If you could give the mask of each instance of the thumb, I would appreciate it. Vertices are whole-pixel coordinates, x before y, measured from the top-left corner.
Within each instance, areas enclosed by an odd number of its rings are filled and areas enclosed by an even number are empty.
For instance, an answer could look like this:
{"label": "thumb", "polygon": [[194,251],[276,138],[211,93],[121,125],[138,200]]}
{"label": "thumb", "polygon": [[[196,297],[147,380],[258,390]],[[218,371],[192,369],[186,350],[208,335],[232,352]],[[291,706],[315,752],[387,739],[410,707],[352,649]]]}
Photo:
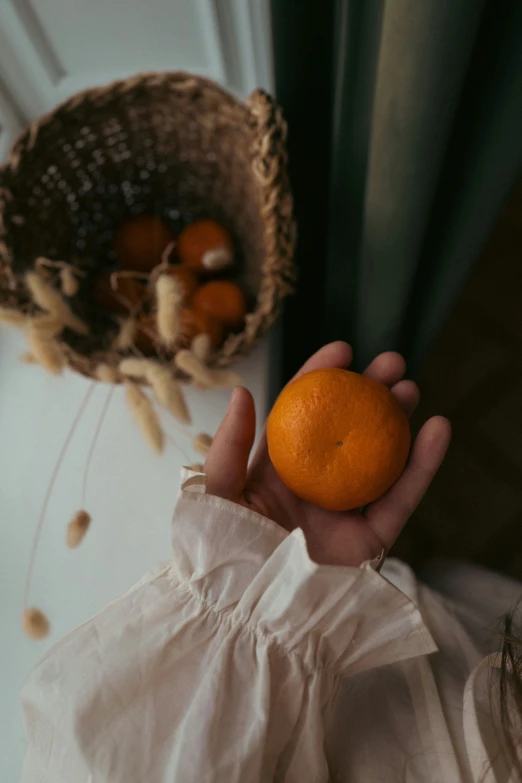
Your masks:
{"label": "thumb", "polygon": [[205,472],[207,476],[207,493],[225,498],[234,498],[241,494],[245,486],[249,456],[252,448],[255,436],[255,409],[252,395],[244,388],[240,387],[235,389],[231,397],[227,412],[215,436],[205,464]]}

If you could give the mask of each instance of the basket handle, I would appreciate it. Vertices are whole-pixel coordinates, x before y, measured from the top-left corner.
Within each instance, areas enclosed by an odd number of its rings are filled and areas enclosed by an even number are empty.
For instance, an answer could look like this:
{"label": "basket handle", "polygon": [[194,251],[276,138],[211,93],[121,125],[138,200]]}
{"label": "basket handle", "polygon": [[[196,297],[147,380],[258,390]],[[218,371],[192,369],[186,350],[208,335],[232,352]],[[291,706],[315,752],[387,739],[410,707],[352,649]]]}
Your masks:
{"label": "basket handle", "polygon": [[252,162],[254,170],[262,185],[267,186],[272,185],[286,167],[286,144],[287,126],[280,109],[275,100],[265,91],[257,88],[247,99],[245,103],[249,117],[249,123],[253,131]]}
{"label": "basket handle", "polygon": [[280,108],[274,99],[262,89],[256,89],[245,102],[249,124],[252,131],[252,170],[259,183],[261,192],[261,212],[265,225],[265,247],[267,268],[272,270],[271,276],[267,284],[268,294],[265,298],[263,290],[259,296],[259,315],[269,324],[273,321],[274,311],[271,305],[274,287],[278,288],[281,295],[285,295],[292,290],[295,273],[292,261],[296,235],[295,225],[292,214],[292,199],[286,167],[287,159],[286,144],[287,126]]}

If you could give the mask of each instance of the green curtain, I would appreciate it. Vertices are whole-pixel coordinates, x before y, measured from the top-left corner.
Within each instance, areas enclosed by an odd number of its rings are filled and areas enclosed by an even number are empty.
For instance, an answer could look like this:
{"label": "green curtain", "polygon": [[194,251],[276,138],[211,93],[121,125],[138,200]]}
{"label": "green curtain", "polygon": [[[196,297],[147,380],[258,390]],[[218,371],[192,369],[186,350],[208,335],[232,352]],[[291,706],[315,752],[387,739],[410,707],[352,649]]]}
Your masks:
{"label": "green curtain", "polygon": [[[339,0],[328,5],[272,2],[277,90],[289,119],[291,175],[297,175],[296,208],[300,237],[297,259],[302,278],[309,285],[298,284],[297,301],[287,312],[286,369],[293,370],[293,358],[329,339],[348,339],[355,347],[358,367],[386,348],[402,350],[414,369],[423,360],[466,279],[522,166],[522,2],[515,0]],[[302,126],[302,110],[295,105],[295,84],[307,79],[307,67],[287,70],[297,44],[313,58],[314,36],[330,29],[330,46],[322,42],[314,74],[322,80],[329,102],[322,115],[313,117],[312,128]],[[306,153],[319,159],[329,174],[327,182],[317,184],[308,177],[304,193],[298,172],[306,168]],[[316,333],[296,349],[296,318],[303,321],[306,312],[316,312]],[[314,209],[323,219],[315,228],[321,237],[311,236]],[[327,140],[322,151],[311,144],[321,131]],[[285,31],[283,62],[280,53]],[[317,282],[311,291],[310,278]]]}

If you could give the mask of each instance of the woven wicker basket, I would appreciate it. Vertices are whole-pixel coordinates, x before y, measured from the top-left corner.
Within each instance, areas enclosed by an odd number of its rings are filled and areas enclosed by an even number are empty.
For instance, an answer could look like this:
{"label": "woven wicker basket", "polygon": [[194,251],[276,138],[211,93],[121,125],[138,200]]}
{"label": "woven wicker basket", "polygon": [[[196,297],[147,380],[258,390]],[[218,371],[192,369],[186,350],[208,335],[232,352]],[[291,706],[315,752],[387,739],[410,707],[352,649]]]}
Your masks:
{"label": "woven wicker basket", "polygon": [[[116,263],[111,242],[116,228],[130,216],[151,212],[163,218],[177,232],[189,221],[199,217],[212,217],[228,227],[234,239],[238,258],[234,274],[252,302],[243,332],[231,335],[211,362],[222,367],[249,351],[275,319],[282,299],[292,290],[294,231],[291,196],[286,172],[285,123],[277,106],[267,94],[258,90],[243,104],[211,81],[184,73],[144,74],[78,94],[31,125],[13,146],[7,163],[0,171],[0,304],[30,315],[36,313],[23,278],[39,256],[67,262],[84,272],[78,294],[70,300],[71,310],[89,325],[88,336],[65,329],[59,337],[70,368],[93,378],[100,361],[116,368],[123,357],[111,348],[118,326],[110,316],[92,307],[87,294],[94,275]],[[171,362],[173,358],[159,352],[158,359]]]}

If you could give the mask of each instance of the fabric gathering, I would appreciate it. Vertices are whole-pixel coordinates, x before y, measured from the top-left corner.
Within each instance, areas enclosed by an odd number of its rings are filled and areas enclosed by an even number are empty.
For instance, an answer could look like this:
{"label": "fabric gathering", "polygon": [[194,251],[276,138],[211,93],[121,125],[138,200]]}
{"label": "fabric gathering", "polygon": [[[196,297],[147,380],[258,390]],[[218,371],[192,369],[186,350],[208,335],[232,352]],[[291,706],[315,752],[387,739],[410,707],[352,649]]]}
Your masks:
{"label": "fabric gathering", "polygon": [[30,743],[22,783],[112,781],[159,783],[165,781],[410,781],[506,781],[510,779],[501,755],[501,736],[491,714],[489,692],[499,657],[490,653],[491,635],[483,624],[482,601],[489,595],[489,628],[493,632],[499,619],[494,613],[517,599],[518,585],[470,566],[447,573],[442,565],[428,576],[438,592],[417,580],[407,565],[390,559],[378,573],[378,561],[364,563],[359,569],[316,565],[310,560],[301,531],[289,534],[261,515],[205,493],[205,475],[185,471],[173,521],[173,556],[100,613],[57,644],[38,666],[23,691],[23,708]]}

